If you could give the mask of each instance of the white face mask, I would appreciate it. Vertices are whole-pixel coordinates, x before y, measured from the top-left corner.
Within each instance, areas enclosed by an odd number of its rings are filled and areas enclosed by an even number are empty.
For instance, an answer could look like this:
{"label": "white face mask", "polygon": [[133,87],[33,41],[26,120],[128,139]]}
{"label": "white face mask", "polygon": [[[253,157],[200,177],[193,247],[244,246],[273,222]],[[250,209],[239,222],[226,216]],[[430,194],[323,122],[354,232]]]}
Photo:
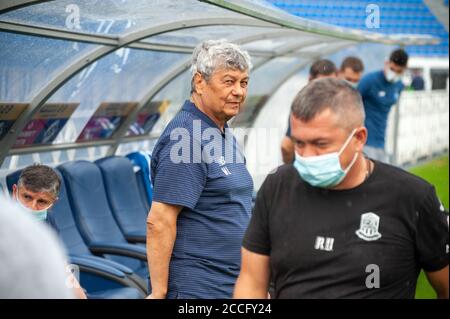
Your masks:
{"label": "white face mask", "polygon": [[388,67],[385,71],[385,77],[388,82],[392,83],[400,81],[402,78],[402,76],[398,74],[393,71]]}

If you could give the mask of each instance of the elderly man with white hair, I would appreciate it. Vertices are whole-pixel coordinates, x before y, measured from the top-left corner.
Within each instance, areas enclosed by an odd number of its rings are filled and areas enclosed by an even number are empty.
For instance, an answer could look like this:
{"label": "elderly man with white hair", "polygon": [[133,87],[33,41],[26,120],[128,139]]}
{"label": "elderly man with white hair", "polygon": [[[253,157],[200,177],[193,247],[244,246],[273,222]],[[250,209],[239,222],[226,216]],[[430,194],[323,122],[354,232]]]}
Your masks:
{"label": "elderly man with white hair", "polygon": [[249,54],[237,46],[224,40],[214,41],[210,40],[202,43],[194,51],[192,61],[192,88],[190,100],[186,101],[182,109],[168,125],[156,144],[152,155],[151,174],[154,188],[153,201],[147,221],[147,250],[152,291],[150,298],[231,298],[234,285],[240,270],[240,246],[251,215],[251,199],[253,183],[245,165],[245,159],[227,125],[228,121],[239,113],[246,97],[251,65]]}

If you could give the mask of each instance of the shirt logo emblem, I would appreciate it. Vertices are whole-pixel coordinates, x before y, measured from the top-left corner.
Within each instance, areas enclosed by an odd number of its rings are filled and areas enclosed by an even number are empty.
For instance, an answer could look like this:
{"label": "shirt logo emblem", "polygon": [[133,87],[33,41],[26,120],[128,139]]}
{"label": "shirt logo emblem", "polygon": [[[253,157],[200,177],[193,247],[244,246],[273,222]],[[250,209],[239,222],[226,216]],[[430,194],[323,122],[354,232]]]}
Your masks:
{"label": "shirt logo emblem", "polygon": [[217,159],[217,164],[218,162],[219,166],[223,166],[226,165],[226,161],[224,157],[225,156],[222,156]]}
{"label": "shirt logo emblem", "polygon": [[226,165],[226,161],[224,157],[225,156],[221,156],[221,157],[217,159],[217,162],[221,168],[222,172],[227,176],[231,175],[231,173],[227,167],[224,165]]}
{"label": "shirt logo emblem", "polygon": [[366,241],[374,241],[379,239],[383,236],[379,233],[379,227],[380,217],[377,215],[371,212],[367,213],[365,213],[361,215],[361,217],[360,228],[356,231],[356,235],[360,238]]}
{"label": "shirt logo emblem", "polygon": [[384,91],[379,91],[378,93],[379,97],[385,97],[386,96],[386,92]]}
{"label": "shirt logo emblem", "polygon": [[227,176],[231,175],[231,173],[227,167],[225,166],[221,168],[222,172]]}

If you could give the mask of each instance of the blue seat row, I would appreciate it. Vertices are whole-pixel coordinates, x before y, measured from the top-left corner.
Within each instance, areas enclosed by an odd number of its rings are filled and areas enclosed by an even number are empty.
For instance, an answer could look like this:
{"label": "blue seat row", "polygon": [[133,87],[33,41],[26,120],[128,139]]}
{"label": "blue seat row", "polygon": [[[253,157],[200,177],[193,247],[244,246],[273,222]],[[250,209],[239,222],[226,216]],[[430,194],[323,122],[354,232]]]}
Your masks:
{"label": "blue seat row", "polygon": [[[150,177],[136,175],[132,162],[128,158],[114,156],[101,159],[94,163],[86,161],[75,161],[65,163],[57,167],[57,172],[60,176],[62,183],[59,199],[50,210],[51,221],[67,250],[70,262],[79,266],[81,274],[80,278],[81,284],[87,291],[90,298],[141,298],[149,293],[148,267],[146,262],[145,237],[146,217],[150,203],[143,200],[141,193],[150,191],[140,189],[138,182],[142,177]],[[7,176],[7,184],[10,191],[19,178],[20,170]]]}

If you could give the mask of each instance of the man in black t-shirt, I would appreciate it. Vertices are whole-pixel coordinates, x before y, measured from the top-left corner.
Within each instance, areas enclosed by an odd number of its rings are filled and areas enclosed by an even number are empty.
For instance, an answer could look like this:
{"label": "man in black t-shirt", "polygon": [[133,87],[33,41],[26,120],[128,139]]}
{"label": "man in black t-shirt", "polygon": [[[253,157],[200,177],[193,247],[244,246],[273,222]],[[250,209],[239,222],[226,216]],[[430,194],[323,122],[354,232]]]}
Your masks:
{"label": "man in black t-shirt", "polygon": [[293,102],[291,119],[292,131],[296,152],[294,165],[285,165],[267,177],[258,194],[252,218],[243,241],[241,272],[235,287],[234,298],[266,298],[270,277],[274,285],[273,298],[414,298],[418,273],[423,269],[439,297],[448,298],[449,277],[448,264],[448,214],[437,197],[433,185],[400,169],[366,158],[362,153],[367,137],[367,130],[364,126],[364,110],[360,94],[349,85],[337,79],[321,79],[311,83],[301,90]]}

